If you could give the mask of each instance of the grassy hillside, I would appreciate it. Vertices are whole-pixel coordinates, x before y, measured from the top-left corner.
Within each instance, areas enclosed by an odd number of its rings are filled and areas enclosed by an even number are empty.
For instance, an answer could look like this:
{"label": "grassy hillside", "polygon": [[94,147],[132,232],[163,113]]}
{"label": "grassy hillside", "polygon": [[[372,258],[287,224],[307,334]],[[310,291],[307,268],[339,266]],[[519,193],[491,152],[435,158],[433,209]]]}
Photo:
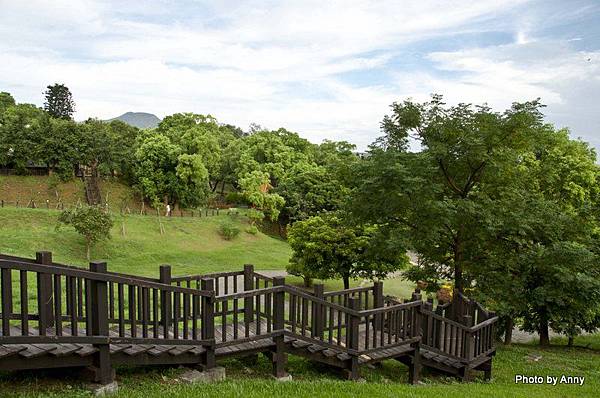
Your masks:
{"label": "grassy hillside", "polygon": [[[66,205],[71,205],[80,202],[85,203],[84,185],[81,179],[75,178],[66,182],[60,181],[58,178],[46,176],[0,176],[0,200],[4,200],[8,205],[14,207],[18,200],[21,207],[27,206],[30,200],[34,201],[37,207],[46,207],[46,201],[50,201],[50,206],[54,208],[59,200]],[[104,202],[110,203],[112,208],[118,209],[124,198],[132,198],[132,192],[131,188],[117,181],[108,179],[110,180],[100,180],[100,188]],[[139,203],[132,203],[135,201],[130,200],[129,206],[136,209],[139,208]]]}
{"label": "grassy hillside", "polygon": [[[243,232],[232,241],[223,240],[217,231],[220,222],[232,218],[221,211],[221,215],[198,218],[181,217],[161,218],[166,232],[161,236],[157,217],[132,215],[126,217],[116,216],[110,240],[98,244],[92,251],[92,258],[106,260],[110,271],[157,277],[159,264],[172,264],[174,275],[197,274],[241,269],[245,263],[254,264],[257,270],[284,270],[291,254],[289,246],[285,241],[260,233],[253,235],[244,232],[248,225],[244,216],[233,220]],[[0,253],[34,257],[36,251],[43,250],[53,251],[56,261],[81,266],[86,265],[84,239],[71,228],[64,226],[56,230],[58,211],[50,210],[6,207],[0,209]],[[385,293],[408,298],[415,285],[400,278],[385,281]],[[323,281],[327,290],[343,289],[342,280]],[[288,276],[288,283],[302,285],[302,279]],[[352,281],[352,287],[370,281]],[[121,232],[123,222],[125,226],[125,236]]]}
{"label": "grassy hillside", "polygon": [[[156,217],[131,215],[125,218],[116,217],[111,240],[99,243],[92,251],[92,258],[107,260],[109,270],[149,276],[157,276],[159,264],[172,264],[174,274],[204,273],[228,270],[241,269],[244,263],[254,263],[257,269],[284,269],[290,255],[289,246],[285,242],[260,233],[253,235],[243,232],[247,225],[243,217],[234,220],[242,230],[240,236],[231,241],[224,241],[217,232],[219,223],[230,217],[224,214],[217,216],[197,218],[162,218],[165,234],[161,235]],[[10,254],[33,257],[36,250],[48,250],[53,252],[56,261],[80,265],[86,265],[84,241],[72,228],[63,226],[60,230],[56,230],[57,219],[59,212],[40,209],[26,209],[4,208],[0,210],[0,252]],[[121,234],[121,222],[125,224],[125,236]]]}

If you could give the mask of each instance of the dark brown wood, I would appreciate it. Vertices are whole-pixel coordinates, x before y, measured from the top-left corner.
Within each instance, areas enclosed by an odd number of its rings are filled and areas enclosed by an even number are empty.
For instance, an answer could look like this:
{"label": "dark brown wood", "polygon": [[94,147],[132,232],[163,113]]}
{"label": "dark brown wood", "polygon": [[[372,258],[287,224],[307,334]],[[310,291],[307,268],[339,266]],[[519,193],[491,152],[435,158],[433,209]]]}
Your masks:
{"label": "dark brown wood", "polygon": [[[409,367],[409,382],[416,383],[423,365],[469,380],[475,370],[483,371],[486,378],[491,377],[491,361],[495,351],[494,330],[498,318],[472,300],[462,297],[456,302],[438,305],[435,311],[431,302],[423,303],[418,290],[405,302],[383,296],[383,286],[377,283],[372,287],[326,292],[317,286],[313,294],[285,284],[283,278],[270,278],[255,272],[250,265],[241,271],[215,274],[213,278],[194,276],[172,278],[169,266],[161,267],[160,278],[156,280],[107,272],[105,262],[90,263],[90,271],[52,263],[47,256],[45,262],[0,255],[0,294],[3,332],[0,338],[0,357],[23,358],[9,362],[17,369],[70,366],[91,366],[96,380],[105,383],[115,377],[110,364],[195,364],[205,368],[215,367],[215,357],[246,356],[264,352],[273,362],[273,376],[284,377],[288,352],[346,370],[350,379],[360,378],[358,365],[396,358]],[[28,273],[50,278],[51,313],[30,314],[27,303]],[[48,292],[40,288],[36,297],[40,310],[47,304],[39,299]],[[467,314],[459,319],[449,319],[453,310]],[[12,283],[12,271],[19,271],[19,283]],[[16,294],[22,304],[16,309],[11,305]],[[215,277],[222,286],[222,295],[217,296]],[[244,278],[244,291],[238,291],[238,278]],[[85,335],[78,330],[81,323],[86,325]],[[31,327],[29,322],[38,322],[39,328]],[[49,315],[55,321],[52,328],[48,321]],[[7,362],[3,360],[0,368],[4,369]]]}
{"label": "dark brown wood", "polygon": [[[249,291],[254,289],[253,283],[254,267],[252,264],[245,264],[244,267],[243,279],[244,283],[244,291]],[[244,299],[244,317],[245,321],[249,322],[253,322],[254,318],[253,301],[254,300],[250,297]]]}
{"label": "dark brown wood", "polygon": [[[359,327],[360,319],[357,315],[349,314],[348,331],[348,349],[358,351],[359,349]],[[347,360],[347,375],[349,380],[358,380],[360,376],[359,370],[358,355],[354,354]],[[350,309],[358,311],[360,307],[360,299],[350,297],[348,300],[348,305]]]}
{"label": "dark brown wood", "polygon": [[[201,327],[202,331],[201,335],[203,340],[214,340],[215,336],[214,323],[214,297],[203,296],[202,299],[202,306],[201,310],[202,322]],[[210,369],[214,367],[216,362],[215,359],[215,353],[214,344],[206,349],[202,359],[202,366],[206,369]],[[214,279],[210,278],[203,278],[201,281],[201,289],[207,291],[214,291]]]}
{"label": "dark brown wood", "polygon": [[[376,281],[373,285],[373,308],[375,309],[384,307],[383,284],[384,283],[380,281]],[[381,314],[375,314],[373,321],[373,325],[374,333],[379,330],[379,331],[383,330],[383,318]]]}
{"label": "dark brown wood", "polygon": [[[312,319],[311,336],[321,338],[323,337],[324,327],[324,322],[323,313],[324,309],[323,305],[319,303],[315,303],[313,306]],[[315,284],[314,287],[313,293],[316,298],[323,299],[324,289],[324,284]]]}
{"label": "dark brown wood", "polygon": [[[103,281],[92,281],[91,286],[91,317],[92,335],[97,336],[108,337],[108,331],[109,327],[108,320],[108,308],[107,283]],[[98,351],[94,354],[93,363],[93,367],[95,371],[95,381],[104,384],[108,384],[114,380],[114,372],[111,367],[109,344],[93,344]],[[92,262],[90,265],[90,271],[98,273],[103,273],[107,271],[107,264],[104,262]]]}
{"label": "dark brown wood", "polygon": [[[160,291],[161,299],[161,323],[163,326],[163,333],[166,337],[169,334],[171,322],[171,292],[162,288]],[[159,280],[161,284],[167,285],[171,285],[171,267],[168,265],[161,265],[159,269]]]}
{"label": "dark brown wood", "polygon": [[[272,356],[273,368],[273,376],[276,378],[281,378],[287,376],[287,373],[285,369],[287,362],[287,355],[285,351],[284,335],[282,334],[273,338],[275,345],[275,349]],[[276,332],[283,332],[285,325],[285,291],[279,291],[273,294],[273,325],[272,330]],[[275,277],[273,280],[273,286],[285,286],[285,277]]]}
{"label": "dark brown wood", "polygon": [[2,316],[2,336],[10,336],[10,321],[12,313],[12,278],[10,269],[3,269],[0,271],[1,281],[1,286]]}
{"label": "dark brown wood", "polygon": [[[38,310],[40,317],[40,334],[44,335],[46,332],[46,328],[54,326],[53,306],[52,289],[52,275],[41,272],[37,272],[38,306]],[[36,262],[41,265],[46,266],[52,266],[52,253],[45,251],[36,252]]]}

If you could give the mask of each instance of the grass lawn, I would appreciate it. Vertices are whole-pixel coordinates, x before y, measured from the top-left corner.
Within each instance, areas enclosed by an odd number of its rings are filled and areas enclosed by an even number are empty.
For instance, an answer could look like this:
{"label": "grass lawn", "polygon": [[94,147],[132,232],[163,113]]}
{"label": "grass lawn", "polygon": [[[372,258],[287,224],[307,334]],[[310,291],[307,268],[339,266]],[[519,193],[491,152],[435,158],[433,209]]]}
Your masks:
{"label": "grass lawn", "polygon": [[[544,350],[533,345],[516,345],[509,347],[500,346],[494,362],[493,380],[489,383],[478,379],[472,383],[465,384],[439,375],[424,374],[423,385],[413,386],[406,384],[407,367],[393,361],[386,361],[380,369],[361,368],[366,383],[343,381],[338,373],[322,365],[313,363],[291,355],[288,368],[295,381],[290,382],[276,382],[270,378],[270,363],[261,356],[258,365],[248,366],[238,360],[229,360],[219,363],[227,368],[227,380],[216,384],[198,385],[186,385],[179,382],[178,377],[182,370],[174,368],[119,369],[116,376],[121,389],[115,397],[261,397],[276,396],[299,397],[441,397],[597,397],[600,386],[600,351],[583,348],[569,348],[559,345]],[[0,375],[0,395],[31,397],[49,396],[64,397],[90,396],[79,379],[69,375],[69,371],[57,370],[43,373],[24,372]],[[585,376],[584,385],[534,385],[514,384],[516,373],[531,376]],[[576,338],[575,345],[589,344],[600,345],[600,335]],[[531,353],[542,358],[533,362],[527,358]]]}
{"label": "grass lawn", "polygon": [[[241,270],[245,263],[255,264],[256,269],[285,269],[291,252],[286,242],[260,233],[253,235],[244,232],[247,224],[242,216],[234,220],[242,231],[238,237],[230,241],[223,240],[217,232],[219,223],[231,218],[222,211],[221,215],[197,218],[161,218],[166,233],[161,235],[156,217],[132,215],[125,218],[125,237],[121,233],[121,217],[116,215],[111,240],[99,243],[92,251],[92,258],[107,260],[110,271],[157,277],[159,264],[172,264],[173,275],[194,274],[234,270]],[[56,225],[59,212],[42,209],[20,209],[5,207],[0,210],[0,252],[34,258],[36,250],[52,250],[55,261],[81,266],[86,265],[84,240],[71,227],[63,226],[57,232]]]}

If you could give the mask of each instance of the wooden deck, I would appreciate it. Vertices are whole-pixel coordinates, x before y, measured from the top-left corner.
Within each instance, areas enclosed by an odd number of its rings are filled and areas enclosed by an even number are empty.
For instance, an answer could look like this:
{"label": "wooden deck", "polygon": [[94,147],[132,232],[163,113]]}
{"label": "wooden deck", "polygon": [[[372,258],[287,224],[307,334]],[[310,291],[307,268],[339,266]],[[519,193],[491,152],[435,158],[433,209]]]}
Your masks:
{"label": "wooden deck", "polygon": [[[227,325],[224,339],[221,328],[215,328],[215,354],[217,358],[251,355],[255,353],[271,351],[275,346],[275,342],[271,334],[256,335],[257,326],[255,322],[250,322],[247,334],[245,325],[238,323],[238,339],[234,338],[233,325]],[[73,356],[85,358],[99,351],[93,344],[57,342],[49,343],[0,344],[0,369],[11,370],[3,365],[3,359],[10,357],[16,357],[26,360],[43,357],[54,358],[62,358],[68,356]],[[127,356],[133,357],[141,355],[147,355],[156,358],[155,363],[159,362],[158,356],[169,356],[167,363],[173,363],[172,358],[183,354],[199,356],[207,351],[203,345],[185,344],[150,344],[128,343],[109,343],[109,351],[111,356],[118,354],[122,357]],[[345,350],[345,345],[335,348],[312,341],[303,340],[302,336],[294,336],[286,335],[283,340],[291,352],[313,360],[330,364],[337,361],[336,366],[343,367],[351,357]],[[371,352],[359,356],[359,363],[364,364],[377,362],[396,357],[414,354],[414,350],[408,343],[393,347],[376,349]],[[109,332],[110,337],[115,340],[132,338],[131,329],[126,329],[125,335],[120,336],[116,328],[111,328]],[[57,337],[54,328],[46,328],[46,337],[60,339],[71,337],[68,329],[63,331],[62,336]],[[359,338],[361,351],[366,349],[366,332],[363,327]],[[17,326],[11,326],[9,337],[23,336],[21,328]],[[34,337],[41,335],[36,327],[30,327],[28,336]],[[264,332],[268,326],[266,320],[261,320],[261,328]],[[142,329],[138,328],[134,336],[142,336]],[[59,361],[54,361],[55,367],[63,367]],[[158,333],[157,339],[164,339],[164,334]],[[384,333],[386,340],[389,334]],[[171,332],[169,338],[173,337]]]}
{"label": "wooden deck", "polygon": [[[171,278],[169,266],[161,266],[159,279],[145,278],[107,272],[106,263],[92,262],[89,270],[53,263],[50,252],[39,252],[35,260],[0,255],[0,370],[10,370],[76,367],[89,369],[94,381],[105,384],[114,380],[114,365],[185,365],[211,369],[219,358],[253,356],[262,352],[272,360],[274,377],[285,377],[288,353],[344,370],[350,379],[359,379],[359,366],[396,358],[409,367],[409,382],[417,383],[422,365],[469,381],[472,370],[483,370],[487,379],[491,374],[491,362],[494,352],[494,326],[497,318],[463,298],[465,307],[438,306],[435,311],[416,291],[410,300],[399,301],[383,297],[383,284],[325,293],[321,284],[312,293],[287,285],[282,277],[271,278],[258,274],[248,264],[243,271],[199,276]],[[457,321],[457,315],[466,313],[464,323]],[[35,290],[35,303],[28,297]]]}

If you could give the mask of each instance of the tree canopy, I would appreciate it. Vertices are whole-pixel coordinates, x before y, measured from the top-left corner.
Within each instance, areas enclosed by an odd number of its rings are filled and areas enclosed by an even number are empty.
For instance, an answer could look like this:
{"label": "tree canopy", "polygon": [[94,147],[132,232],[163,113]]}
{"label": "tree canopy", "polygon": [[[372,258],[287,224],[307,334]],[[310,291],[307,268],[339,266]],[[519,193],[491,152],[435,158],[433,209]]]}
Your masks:
{"label": "tree canopy", "polygon": [[47,86],[47,89],[44,94],[45,97],[44,108],[52,117],[64,119],[71,119],[75,110],[75,103],[72,97],[72,94],[68,87],[63,84],[54,83],[56,84]]}

